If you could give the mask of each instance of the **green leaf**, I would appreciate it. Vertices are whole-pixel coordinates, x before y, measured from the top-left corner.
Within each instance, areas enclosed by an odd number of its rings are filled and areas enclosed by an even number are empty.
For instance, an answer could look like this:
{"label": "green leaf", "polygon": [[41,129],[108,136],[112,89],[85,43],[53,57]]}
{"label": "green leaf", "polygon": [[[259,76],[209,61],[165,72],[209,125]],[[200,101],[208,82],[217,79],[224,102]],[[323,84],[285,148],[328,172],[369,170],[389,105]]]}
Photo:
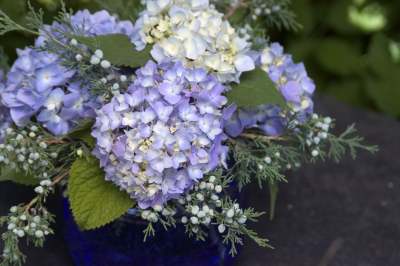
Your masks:
{"label": "green leaf", "polygon": [[93,125],[95,123],[91,120],[86,120],[81,123],[81,125],[68,134],[67,137],[74,139],[78,139],[83,141],[91,148],[93,148],[95,145],[96,140],[95,139],[91,134]]}
{"label": "green leaf", "polygon": [[[138,17],[138,12],[142,11],[143,7],[140,0],[128,0],[130,1],[124,0],[95,0],[91,1],[85,1],[88,2],[93,2],[97,4],[96,10],[103,9],[107,10],[109,13],[113,14],[117,14],[119,19],[122,20],[131,20]],[[82,10],[82,6],[81,8],[82,3],[77,3],[80,5],[76,7]]]}
{"label": "green leaf", "polygon": [[295,14],[296,14],[296,18],[299,23],[303,26],[302,30],[296,33],[309,36],[309,34],[313,31],[315,27],[317,14],[318,14],[316,10],[313,9],[315,5],[308,0],[297,0],[292,2],[291,7]]}
{"label": "green leaf", "polygon": [[0,0],[0,10],[4,11],[5,13],[18,23],[21,23],[25,19],[27,11],[26,1],[18,1]]}
{"label": "green leaf", "polygon": [[398,88],[398,84],[400,84],[400,65],[395,62],[390,53],[390,39],[382,34],[376,34],[373,38],[367,56],[368,67],[371,71],[366,73],[364,77],[368,94],[379,109],[394,116],[400,116],[400,107],[398,100],[400,97],[400,91]]}
{"label": "green leaf", "polygon": [[261,69],[258,68],[250,72],[247,72],[242,75],[240,84],[236,84],[232,85],[232,90],[227,93],[227,95],[229,102],[234,103],[238,105],[238,107],[253,107],[265,104],[279,105],[283,107],[286,105],[284,100],[282,96],[279,92],[275,85],[265,72]]}
{"label": "green leaf", "polygon": [[151,59],[150,51],[152,47],[148,46],[142,51],[137,51],[127,35],[121,34],[112,34],[108,35],[102,35],[94,37],[75,36],[76,39],[81,43],[89,47],[93,51],[97,49],[102,50],[104,54],[104,58],[114,65],[118,66],[122,66],[135,68],[143,66],[147,61]]}
{"label": "green leaf", "polygon": [[387,79],[368,79],[367,77],[367,82],[366,86],[368,94],[369,94],[379,109],[391,115],[396,116],[400,116],[400,106],[399,102],[400,96],[400,91],[398,88],[398,84],[400,84],[400,76],[397,74],[400,73],[400,68],[398,73],[393,72],[392,75],[387,77]]}
{"label": "green leaf", "polygon": [[26,175],[25,173],[17,172],[16,170],[12,170],[8,168],[2,167],[0,170],[0,182],[5,181],[10,181],[14,182],[18,184],[29,186],[34,186],[38,184],[40,180],[31,175]]}
{"label": "green leaf", "polygon": [[316,58],[319,64],[326,70],[335,74],[340,75],[349,75],[360,72],[362,70],[363,64],[361,51],[358,47],[357,43],[353,44],[345,40],[337,38],[324,38],[320,43],[316,51]]}
{"label": "green leaf", "polygon": [[100,167],[99,162],[96,158],[91,157],[77,159],[74,163],[70,171],[70,176],[68,184],[68,193],[72,211],[75,220],[81,229],[86,230],[92,230],[103,226],[117,219],[127,212],[130,208],[134,207],[134,202],[126,192],[121,191],[113,184],[105,180],[104,173]]}
{"label": "green leaf", "polygon": [[2,46],[0,46],[0,70],[1,70],[7,73],[10,67],[8,62],[9,58],[8,59],[7,53],[6,55]]}
{"label": "green leaf", "polygon": [[269,217],[271,221],[274,219],[275,215],[276,204],[279,191],[279,184],[276,182],[269,182],[270,198],[270,217]]}
{"label": "green leaf", "polygon": [[390,53],[390,39],[383,34],[375,34],[372,40],[368,51],[367,58],[368,66],[373,72],[381,77],[386,79],[386,77],[391,75],[395,75],[396,71],[399,71],[399,66],[392,57]]}
{"label": "green leaf", "polygon": [[360,30],[353,25],[350,20],[349,15],[349,10],[352,5],[352,1],[346,0],[337,0],[332,2],[328,5],[324,6],[320,13],[320,19],[338,33],[343,34],[347,34],[347,35],[360,33]]}
{"label": "green leaf", "polygon": [[367,5],[362,8],[359,8],[352,5],[349,9],[349,19],[352,24],[356,27],[368,33],[373,32],[378,32],[383,30],[387,24],[386,11],[381,4],[377,3],[372,3]]}
{"label": "green leaf", "polygon": [[229,18],[229,22],[234,25],[235,24],[239,24],[245,19],[248,14],[248,10],[244,8],[240,9],[239,9]]}

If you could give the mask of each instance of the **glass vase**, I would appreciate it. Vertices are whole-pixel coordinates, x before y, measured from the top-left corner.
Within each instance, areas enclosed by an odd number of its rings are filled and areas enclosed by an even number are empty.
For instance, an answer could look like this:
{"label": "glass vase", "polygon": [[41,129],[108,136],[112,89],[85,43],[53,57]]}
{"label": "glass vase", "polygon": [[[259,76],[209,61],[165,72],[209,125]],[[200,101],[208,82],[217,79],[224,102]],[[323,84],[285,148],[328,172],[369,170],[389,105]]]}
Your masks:
{"label": "glass vase", "polygon": [[192,266],[223,266],[232,265],[232,259],[228,253],[227,249],[223,244],[215,229],[211,229],[209,238],[205,241],[197,241],[188,237],[185,233],[185,227],[180,224],[166,232],[162,227],[156,228],[156,233],[155,237],[149,237],[144,243],[143,238],[143,234],[146,224],[140,219],[128,216],[104,227],[96,230],[88,231],[80,231],[74,220],[70,210],[68,200],[64,199],[64,236],[70,251],[71,256],[76,266]]}

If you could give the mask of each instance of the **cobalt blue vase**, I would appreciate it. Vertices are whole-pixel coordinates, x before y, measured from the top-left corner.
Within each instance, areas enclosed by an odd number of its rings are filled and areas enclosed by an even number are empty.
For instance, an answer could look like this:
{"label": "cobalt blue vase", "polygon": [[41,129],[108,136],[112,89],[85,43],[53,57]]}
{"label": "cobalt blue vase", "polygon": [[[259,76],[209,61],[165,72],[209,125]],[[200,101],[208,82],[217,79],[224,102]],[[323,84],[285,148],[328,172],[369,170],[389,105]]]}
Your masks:
{"label": "cobalt blue vase", "polygon": [[142,220],[131,217],[127,217],[97,230],[87,231],[80,231],[74,220],[70,210],[68,200],[64,199],[64,236],[70,251],[71,256],[76,266],[223,266],[232,265],[232,260],[216,231],[211,231],[210,236],[205,242],[189,239],[185,232],[184,226],[178,224],[177,227],[166,231],[162,228],[156,228],[156,236],[143,241],[143,231],[147,225]]}

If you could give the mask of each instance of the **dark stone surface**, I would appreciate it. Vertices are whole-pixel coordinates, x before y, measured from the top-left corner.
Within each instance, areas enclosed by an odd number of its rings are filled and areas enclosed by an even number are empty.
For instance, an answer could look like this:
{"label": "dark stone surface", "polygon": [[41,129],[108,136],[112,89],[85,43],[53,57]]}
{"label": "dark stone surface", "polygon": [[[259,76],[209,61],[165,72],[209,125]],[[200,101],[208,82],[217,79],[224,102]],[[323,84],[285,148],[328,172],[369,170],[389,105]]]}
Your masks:
{"label": "dark stone surface", "polygon": [[[338,118],[337,130],[343,130],[346,125],[356,122],[361,134],[371,143],[379,145],[381,151],[374,156],[367,153],[360,153],[356,162],[347,157],[341,164],[330,163],[304,166],[301,171],[289,173],[289,183],[281,186],[275,221],[270,222],[266,219],[256,226],[258,232],[269,238],[276,250],[264,250],[256,247],[251,243],[247,243],[236,265],[251,266],[265,265],[282,266],[394,266],[400,265],[400,148],[400,123],[390,118],[354,109],[326,98],[318,99],[317,111]],[[267,192],[251,188],[250,202],[256,203],[257,209],[267,210],[268,203]]]}
{"label": "dark stone surface", "polygon": [[[362,152],[356,161],[347,158],[340,164],[330,163],[304,166],[301,171],[289,173],[289,183],[281,186],[275,221],[269,221],[266,216],[255,227],[260,234],[269,238],[275,250],[258,248],[248,239],[237,260],[238,266],[355,266],[400,266],[400,139],[400,123],[395,120],[349,107],[327,98],[319,97],[317,108],[318,112],[338,118],[338,130],[343,130],[346,125],[355,122],[361,133],[369,142],[380,146],[381,151],[375,156]],[[57,226],[58,234],[50,238],[44,249],[27,249],[29,258],[27,266],[72,266],[61,233],[60,220]],[[0,186],[0,214],[5,214],[9,206],[30,198],[30,190],[3,182]],[[252,187],[248,189],[248,202],[259,210],[268,210],[268,193]],[[56,209],[59,203],[56,199],[51,208]]]}

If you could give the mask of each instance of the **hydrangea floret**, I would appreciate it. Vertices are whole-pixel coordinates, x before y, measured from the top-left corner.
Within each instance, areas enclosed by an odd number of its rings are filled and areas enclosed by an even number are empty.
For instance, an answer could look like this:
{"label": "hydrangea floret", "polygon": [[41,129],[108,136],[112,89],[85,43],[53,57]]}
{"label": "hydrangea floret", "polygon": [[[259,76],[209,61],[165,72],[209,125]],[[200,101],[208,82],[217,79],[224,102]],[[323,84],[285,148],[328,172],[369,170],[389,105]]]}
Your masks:
{"label": "hydrangea floret", "polygon": [[[262,52],[257,52],[255,56],[257,66],[261,67],[276,86],[287,104],[287,107],[290,113],[294,113],[299,123],[303,123],[308,120],[313,112],[313,102],[312,97],[315,90],[315,85],[314,80],[310,79],[305,69],[304,64],[300,63],[296,64],[293,60],[291,55],[285,54],[282,46],[278,43],[272,43],[265,48]],[[261,105],[250,108],[241,108],[235,113],[225,127],[226,132],[233,137],[237,137],[246,129],[259,129],[265,134],[271,136],[278,136],[283,134],[288,125],[288,118],[294,115],[287,115],[282,109],[277,106],[269,105]]]}
{"label": "hydrangea floret", "polygon": [[[40,31],[40,35],[35,42],[35,47],[18,50],[18,56],[7,77],[5,89],[1,91],[4,105],[10,109],[12,119],[19,126],[26,126],[33,116],[55,135],[64,135],[79,124],[81,120],[95,116],[94,108],[98,107],[98,99],[90,94],[89,90],[76,75],[76,70],[64,67],[59,56],[46,50],[46,44],[51,37],[56,37],[67,46],[68,42],[65,35],[68,29],[56,21],[53,25],[43,25]],[[85,10],[68,17],[70,26],[74,31],[67,34],[77,34],[89,36],[95,36],[116,33],[131,35],[133,30],[133,24],[128,21],[120,21],[106,11],[102,11],[92,14]]]}
{"label": "hydrangea floret", "polygon": [[223,108],[228,101],[222,94],[227,89],[214,77],[207,74],[205,70],[186,68],[180,63],[167,63],[157,64],[151,61],[136,72],[137,79],[129,86],[127,93],[117,95],[98,112],[93,134],[97,141],[97,147],[95,152],[106,172],[106,179],[112,181],[130,194],[132,198],[137,200],[141,208],[157,205],[162,205],[169,199],[178,197],[201,179],[206,174],[224,162],[227,155],[227,148],[221,144],[226,138],[223,132],[223,123],[228,117],[224,116]]}
{"label": "hydrangea floret", "polygon": [[273,43],[261,52],[260,63],[263,70],[266,71],[271,80],[275,83],[277,87],[284,97],[292,111],[299,112],[306,112],[311,114],[313,110],[313,105],[312,96],[315,90],[315,84],[313,80],[309,78],[303,63],[298,64],[294,63],[291,55],[285,54],[282,46],[278,43]]}
{"label": "hydrangea floret", "polygon": [[241,37],[225,18],[223,14],[216,10],[214,6],[210,4],[208,0],[199,0],[189,1],[175,0],[157,1],[151,1],[146,1],[146,8],[140,15],[135,25],[135,33],[132,38],[133,41],[139,49],[143,49],[147,45],[154,44],[151,52],[154,59],[158,62],[162,62],[166,60],[180,60],[186,66],[202,67],[215,74],[223,82],[239,81],[240,73],[255,69],[255,64],[252,58],[248,53],[252,45]]}

